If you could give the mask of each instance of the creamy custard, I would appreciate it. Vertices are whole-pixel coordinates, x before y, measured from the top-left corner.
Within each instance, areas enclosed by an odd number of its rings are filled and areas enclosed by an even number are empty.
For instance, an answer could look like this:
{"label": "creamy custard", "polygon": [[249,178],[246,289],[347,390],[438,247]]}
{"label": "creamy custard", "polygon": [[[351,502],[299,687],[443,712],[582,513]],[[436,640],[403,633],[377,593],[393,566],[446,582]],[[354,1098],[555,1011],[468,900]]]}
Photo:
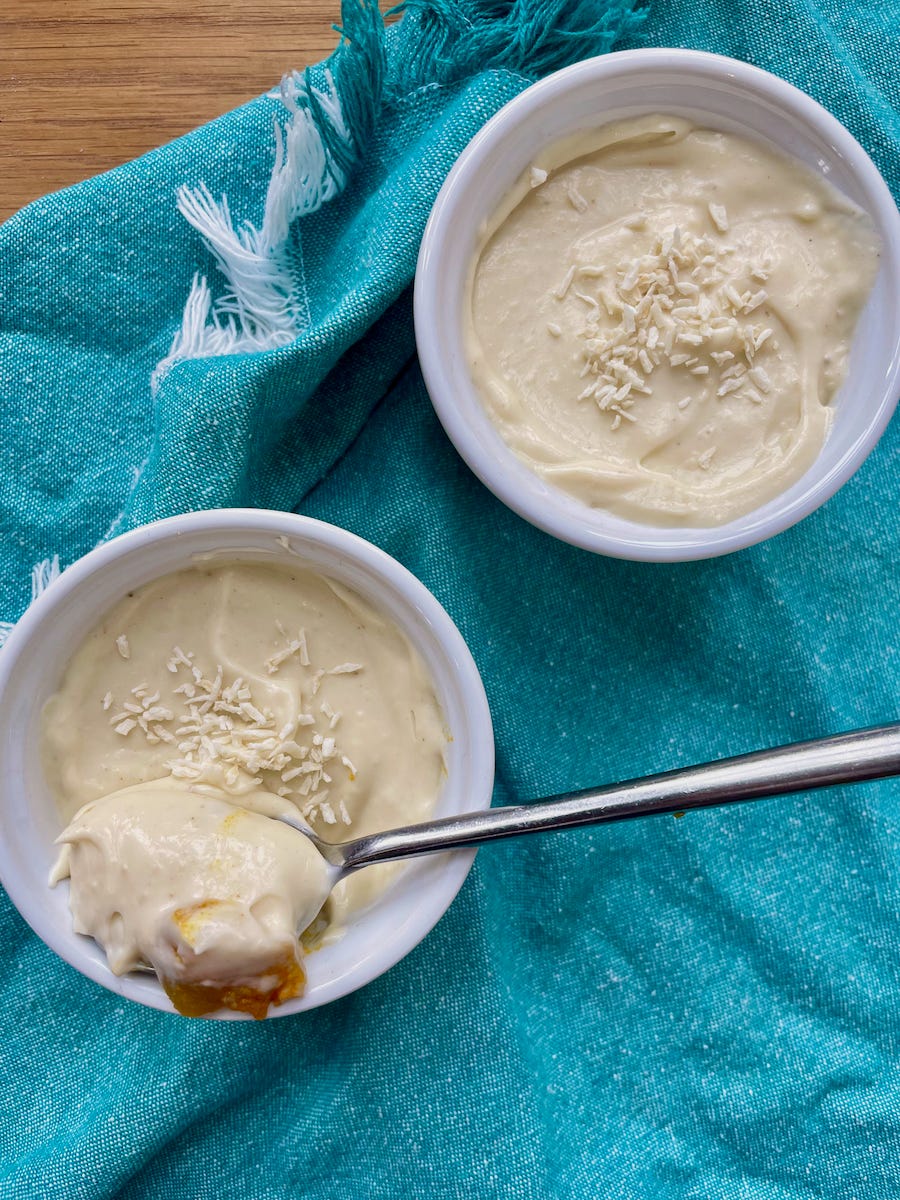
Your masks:
{"label": "creamy custard", "polygon": [[224,1006],[262,1017],[269,1006],[302,994],[305,982],[300,935],[317,917],[329,894],[330,873],[324,859],[305,835],[271,816],[296,810],[286,800],[261,793],[246,793],[239,808],[231,799],[193,792],[187,782],[169,778],[138,785],[85,804],[66,828],[62,852],[50,882],[71,876],[70,901],[74,931],[94,937],[104,948],[111,969],[119,975],[145,963],[153,967],[176,1006],[189,1015],[200,1015]]}
{"label": "creamy custard", "polygon": [[869,217],[802,165],[737,135],[698,128],[687,120],[657,115],[614,124],[552,146],[527,172],[487,224],[473,262],[464,316],[470,369],[490,417],[514,452],[538,475],[589,505],[653,525],[715,526],[755,509],[797,481],[816,458],[830,429],[832,401],[845,376],[853,330],[878,269],[878,243]]}
{"label": "creamy custard", "polygon": [[[247,1009],[247,979],[256,977],[262,994],[286,998],[300,978],[294,975],[283,993],[268,985],[285,963],[298,960],[297,935],[313,946],[337,936],[348,915],[370,903],[401,868],[373,867],[350,876],[308,914],[316,886],[300,847],[295,884],[288,886],[288,860],[304,836],[268,818],[281,810],[297,813],[325,840],[338,841],[425,819],[432,813],[445,774],[443,718],[425,666],[402,632],[353,591],[311,571],[245,562],[197,567],[151,582],[125,597],[78,647],[43,715],[43,762],[66,829],[55,879],[70,874],[75,921],[105,946],[113,971],[126,971],[139,960],[151,962],[170,986],[216,986],[243,988],[241,1005]],[[197,912],[192,934],[204,927],[202,955],[179,926],[177,913]],[[217,847],[229,847],[229,868],[212,867],[209,855]],[[180,992],[186,1010],[204,1002]],[[253,934],[253,912],[266,918]]]}

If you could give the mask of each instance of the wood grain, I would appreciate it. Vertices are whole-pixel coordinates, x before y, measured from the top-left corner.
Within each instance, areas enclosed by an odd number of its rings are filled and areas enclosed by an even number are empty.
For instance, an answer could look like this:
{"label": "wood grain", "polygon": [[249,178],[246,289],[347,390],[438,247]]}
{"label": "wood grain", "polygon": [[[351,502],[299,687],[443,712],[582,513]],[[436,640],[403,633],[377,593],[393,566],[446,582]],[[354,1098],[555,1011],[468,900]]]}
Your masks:
{"label": "wood grain", "polygon": [[283,73],[322,59],[338,41],[332,25],[339,17],[339,0],[187,0],[6,0],[0,3],[0,221],[36,197],[127,161],[254,97],[277,83]]}

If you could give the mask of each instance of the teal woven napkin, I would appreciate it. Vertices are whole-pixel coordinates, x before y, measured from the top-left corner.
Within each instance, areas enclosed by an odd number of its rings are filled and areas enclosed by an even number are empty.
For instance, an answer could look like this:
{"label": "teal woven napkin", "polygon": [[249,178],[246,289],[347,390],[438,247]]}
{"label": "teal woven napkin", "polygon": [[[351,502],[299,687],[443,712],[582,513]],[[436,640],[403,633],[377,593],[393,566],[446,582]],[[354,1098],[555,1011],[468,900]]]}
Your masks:
{"label": "teal woven napkin", "polygon": [[[639,15],[631,2],[417,0],[384,38],[373,7],[347,5],[345,42],[328,65],[198,131],[127,166],[34,204],[0,228],[0,616],[14,621],[29,600],[32,567],[41,579],[119,529],[186,509],[235,504],[291,508],[350,528],[398,557],[438,595],[466,636],[486,682],[497,731],[497,802],[509,802],[897,717],[900,677],[896,424],[855,478],[817,514],[768,543],[714,562],[656,567],[602,559],[557,543],[510,514],[464,468],[433,417],[414,355],[410,286],[425,216],[447,170],[477,127],[536,76],[581,57],[635,44],[696,46],[753,61],[811,92],[852,129],[900,196],[900,16],[895,5],[853,0],[657,0]],[[49,1200],[297,1200],[514,1197],[526,1200],[896,1200],[900,1192],[900,789],[889,784],[525,841],[483,850],[459,899],[428,940],[383,979],[325,1010],[256,1025],[188,1021],[124,1003],[59,962],[1,900],[0,1197]]]}

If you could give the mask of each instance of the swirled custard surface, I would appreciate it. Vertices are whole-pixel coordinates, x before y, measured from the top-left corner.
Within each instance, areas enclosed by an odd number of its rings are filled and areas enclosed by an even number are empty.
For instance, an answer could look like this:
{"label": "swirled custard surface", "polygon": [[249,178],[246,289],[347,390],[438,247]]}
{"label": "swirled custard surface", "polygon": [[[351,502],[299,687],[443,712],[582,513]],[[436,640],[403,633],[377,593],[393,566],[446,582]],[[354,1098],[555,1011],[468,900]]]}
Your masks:
{"label": "swirled custard surface", "polygon": [[870,219],[808,168],[746,138],[697,127],[685,119],[658,115],[623,122],[565,140],[543,153],[488,222],[473,262],[464,316],[470,369],[490,417],[508,446],[538,475],[589,505],[649,524],[699,526],[722,524],[767,502],[800,478],[818,455],[830,427],[833,399],[845,376],[853,331],[878,269],[878,244]]}
{"label": "swirled custard surface", "polygon": [[329,897],[301,834],[269,818],[280,811],[298,813],[326,840],[337,841],[424,819],[434,810],[445,772],[443,718],[425,666],[403,633],[355,592],[310,570],[240,562],[194,568],[156,580],[132,592],[107,614],[76,651],[43,715],[43,762],[65,827],[55,880],[71,874],[70,900],[78,929],[100,940],[116,973],[150,961],[184,1012],[238,1006],[254,1014],[303,990],[302,950],[337,935],[349,914],[367,905],[391,882],[397,867],[371,867],[340,882]]}

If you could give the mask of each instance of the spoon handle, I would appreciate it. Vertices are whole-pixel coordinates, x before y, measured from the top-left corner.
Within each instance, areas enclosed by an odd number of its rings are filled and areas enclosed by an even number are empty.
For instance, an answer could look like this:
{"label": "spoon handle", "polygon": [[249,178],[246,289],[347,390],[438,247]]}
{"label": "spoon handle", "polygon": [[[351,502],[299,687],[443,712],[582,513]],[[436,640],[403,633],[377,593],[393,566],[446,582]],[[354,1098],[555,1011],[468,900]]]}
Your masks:
{"label": "spoon handle", "polygon": [[485,842],[532,833],[571,828],[648,815],[672,813],[900,775],[900,724],[895,723],[742,755],[706,764],[662,773],[608,787],[570,793],[538,802],[449,817],[364,837],[329,849],[344,873],[376,863],[396,860],[422,854],[479,845]]}

